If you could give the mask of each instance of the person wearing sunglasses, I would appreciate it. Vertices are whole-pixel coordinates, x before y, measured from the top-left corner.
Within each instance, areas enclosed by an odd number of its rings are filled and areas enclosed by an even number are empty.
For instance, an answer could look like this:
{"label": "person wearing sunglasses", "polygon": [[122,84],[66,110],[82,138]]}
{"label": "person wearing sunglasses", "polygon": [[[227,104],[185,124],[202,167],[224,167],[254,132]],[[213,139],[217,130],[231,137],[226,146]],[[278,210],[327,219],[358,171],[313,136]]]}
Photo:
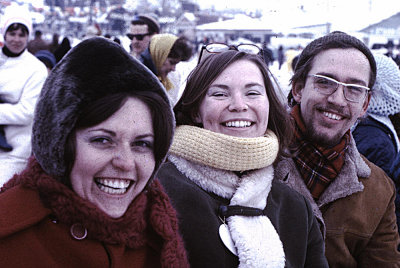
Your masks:
{"label": "person wearing sunglasses", "polygon": [[395,207],[395,189],[393,183],[383,170],[372,163],[359,153],[350,130],[358,118],[362,117],[368,108],[377,74],[376,62],[371,52],[366,45],[356,38],[345,33],[336,31],[315,40],[306,46],[300,55],[291,80],[292,88],[288,98],[291,109],[290,114],[295,123],[294,137],[289,148],[290,157],[282,157],[276,165],[275,177],[304,195],[311,204],[325,238],[326,254],[330,267],[400,267],[400,254],[397,250],[399,239],[396,222]]}
{"label": "person wearing sunglasses", "polygon": [[185,36],[178,37],[172,34],[157,34],[151,38],[149,47],[140,55],[139,60],[157,76],[166,89],[172,103],[175,104],[177,101],[180,81],[178,81],[180,77],[174,77],[174,79],[170,79],[169,73],[175,70],[176,65],[181,61],[186,61],[190,59],[193,51],[192,46]]}
{"label": "person wearing sunglasses", "polygon": [[230,46],[222,44],[211,44],[204,47],[198,64],[189,76],[182,96],[174,108],[177,126],[173,143],[170,149],[167,163],[161,167],[157,175],[171,199],[179,217],[179,229],[183,237],[191,267],[328,267],[324,252],[323,239],[310,205],[303,196],[273,178],[274,169],[273,164],[288,142],[292,128],[288,115],[277,93],[279,90],[274,85],[267,67],[256,46]]}
{"label": "person wearing sunglasses", "polygon": [[138,15],[133,18],[130,25],[129,32],[126,36],[132,41],[130,46],[131,50],[130,54],[136,58],[148,48],[151,38],[154,34],[158,34],[160,32],[160,28],[159,24],[152,16],[148,15]]}

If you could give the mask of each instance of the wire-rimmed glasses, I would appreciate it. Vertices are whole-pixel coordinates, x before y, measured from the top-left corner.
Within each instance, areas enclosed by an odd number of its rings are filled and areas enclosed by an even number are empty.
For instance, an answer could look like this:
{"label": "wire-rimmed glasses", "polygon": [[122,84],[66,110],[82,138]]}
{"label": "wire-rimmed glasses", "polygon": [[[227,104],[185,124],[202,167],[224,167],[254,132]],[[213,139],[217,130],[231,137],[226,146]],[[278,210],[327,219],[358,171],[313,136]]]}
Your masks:
{"label": "wire-rimmed glasses", "polygon": [[315,74],[307,75],[313,78],[313,84],[315,89],[319,92],[325,95],[330,95],[334,93],[338,88],[341,84],[343,87],[344,96],[347,101],[357,103],[365,97],[370,88],[361,85],[353,84],[349,84],[338,81],[332,78],[321,75]]}
{"label": "wire-rimmed glasses", "polygon": [[240,44],[236,46],[232,45],[228,45],[223,43],[209,43],[211,44],[203,45],[199,56],[198,62],[199,64],[201,60],[205,50],[206,52],[207,53],[212,54],[221,53],[230,50],[235,50],[247,53],[256,55],[261,53],[262,49],[257,46],[258,45],[250,44]]}

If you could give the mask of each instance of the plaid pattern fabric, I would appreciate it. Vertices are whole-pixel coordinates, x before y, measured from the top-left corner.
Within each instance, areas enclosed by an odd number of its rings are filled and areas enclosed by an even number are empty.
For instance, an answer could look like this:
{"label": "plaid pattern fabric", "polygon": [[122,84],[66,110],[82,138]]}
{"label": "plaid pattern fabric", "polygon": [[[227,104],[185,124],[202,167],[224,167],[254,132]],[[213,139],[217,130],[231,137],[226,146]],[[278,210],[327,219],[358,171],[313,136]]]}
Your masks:
{"label": "plaid pattern fabric", "polygon": [[323,192],[338,175],[344,163],[344,155],[348,147],[350,140],[350,130],[346,133],[338,144],[330,148],[322,148],[324,147],[314,145],[304,137],[306,130],[304,123],[301,117],[299,105],[296,105],[292,110],[291,115],[295,120],[295,140],[291,148],[291,152],[295,155],[294,160],[303,179],[314,199],[318,199]]}

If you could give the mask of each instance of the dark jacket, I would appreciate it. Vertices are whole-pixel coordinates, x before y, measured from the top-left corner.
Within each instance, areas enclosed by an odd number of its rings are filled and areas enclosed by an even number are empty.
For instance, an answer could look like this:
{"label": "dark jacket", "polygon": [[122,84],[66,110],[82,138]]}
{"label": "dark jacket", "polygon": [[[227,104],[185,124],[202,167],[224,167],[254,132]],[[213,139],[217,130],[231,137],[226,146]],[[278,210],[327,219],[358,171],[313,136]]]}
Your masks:
{"label": "dark jacket", "polygon": [[370,117],[367,117],[359,122],[356,127],[352,133],[357,146],[358,151],[363,155],[370,161],[376,165],[380,167],[388,174],[390,174],[390,169],[397,154],[396,141],[395,143],[394,134],[388,127],[374,119]]}
{"label": "dark jacket", "polygon": [[139,61],[145,65],[148,68],[156,75],[157,75],[157,72],[156,67],[153,61],[150,52],[148,47],[144,52],[143,51],[139,58]]}
{"label": "dark jacket", "polygon": [[394,200],[395,194],[393,182],[381,169],[370,162],[358,152],[353,138],[345,154],[345,163],[339,174],[324,192],[317,201],[313,199],[300,174],[295,163],[292,158],[283,158],[279,161],[275,170],[275,176],[294,189],[305,196],[312,206],[314,213],[321,222],[321,228],[326,235],[326,254],[330,267],[334,268],[351,267],[400,267],[400,252],[396,251],[400,239],[397,231]]}
{"label": "dark jacket", "polygon": [[[205,191],[194,183],[179,171],[173,163],[167,161],[159,171],[158,176],[178,213],[179,226],[188,254],[191,267],[219,267],[238,267],[238,258],[227,249],[221,241],[218,231],[222,221],[218,211],[221,205],[229,205],[229,200]],[[286,261],[286,267],[328,267],[324,254],[324,246],[317,222],[313,215],[310,205],[303,197],[279,182],[273,182],[267,201],[267,205],[264,211],[274,226],[283,244]]]}

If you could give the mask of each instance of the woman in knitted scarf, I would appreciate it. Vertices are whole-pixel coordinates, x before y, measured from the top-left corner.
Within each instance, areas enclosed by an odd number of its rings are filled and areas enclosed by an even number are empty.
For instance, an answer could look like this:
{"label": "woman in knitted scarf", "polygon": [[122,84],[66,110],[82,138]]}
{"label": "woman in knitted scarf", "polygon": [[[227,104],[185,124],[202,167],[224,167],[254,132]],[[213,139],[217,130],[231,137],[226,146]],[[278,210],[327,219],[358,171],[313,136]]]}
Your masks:
{"label": "woman in knitted scarf", "polygon": [[53,70],[44,84],[35,112],[32,143],[33,153],[25,170],[5,184],[0,193],[0,267],[188,267],[185,251],[178,230],[176,214],[159,182],[153,179],[169,148],[174,130],[174,116],[165,91],[156,77],[116,43],[100,37],[95,37],[82,42],[72,49]]}
{"label": "woman in knitted scarf", "polygon": [[160,169],[158,175],[178,213],[179,226],[187,251],[191,267],[328,267],[324,254],[324,246],[321,234],[308,202],[301,196],[279,182],[273,180],[273,163],[287,143],[291,126],[285,109],[280,102],[266,66],[259,56],[233,50],[212,54],[200,62],[190,75],[184,92],[174,109],[177,122],[177,127],[167,162]]}

